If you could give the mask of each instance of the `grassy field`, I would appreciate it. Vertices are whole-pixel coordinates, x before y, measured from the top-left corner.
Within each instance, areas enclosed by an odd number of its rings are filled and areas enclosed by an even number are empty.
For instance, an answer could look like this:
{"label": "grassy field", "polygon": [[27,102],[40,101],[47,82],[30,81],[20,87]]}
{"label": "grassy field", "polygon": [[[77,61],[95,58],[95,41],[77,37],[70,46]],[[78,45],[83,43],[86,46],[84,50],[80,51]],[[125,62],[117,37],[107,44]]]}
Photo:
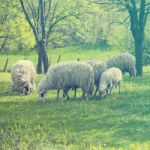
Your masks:
{"label": "grassy field", "polygon": [[[59,56],[60,54],[61,56],[61,57],[60,61],[63,62],[71,60],[76,60],[79,58],[81,59],[79,60],[96,59],[105,60],[113,55],[117,54],[119,52],[116,50],[104,49],[100,49],[92,47],[70,47],[63,49],[55,49],[49,50],[49,54],[48,56],[51,63],[51,64],[55,64],[56,63]],[[11,68],[14,63],[18,60],[23,59],[27,59],[32,60],[32,61],[36,66],[37,62],[37,55],[35,51],[22,51],[24,52],[17,51],[13,52],[12,50],[8,56],[4,53],[0,54],[0,71],[4,70],[3,69],[7,58],[9,58],[9,61],[7,69],[9,72]]]}
{"label": "grassy field", "polygon": [[[81,94],[79,90],[78,94],[78,98],[68,101],[64,98],[56,99],[56,91],[49,91],[45,104],[39,103],[37,92],[33,92],[31,95],[25,96],[10,92],[10,84],[11,82],[9,73],[0,72],[0,149],[5,150],[13,149],[14,150],[25,150],[27,149],[32,150],[36,149],[41,150],[95,150],[111,149],[144,150],[150,150],[150,67],[144,67],[144,76],[136,78],[130,82],[129,75],[125,75],[121,90],[121,94],[118,94],[118,90],[114,88],[112,95],[105,98],[106,99],[100,100],[97,96],[87,101],[81,101],[80,96]],[[119,53],[119,51],[113,50],[109,50],[89,49],[87,50],[79,48],[69,48],[65,49],[51,50],[51,54],[48,58],[52,58],[52,64],[56,63],[59,54],[61,57],[61,61],[75,60],[79,58],[83,60],[94,58],[96,59],[105,60],[113,55]],[[8,71],[10,70],[13,63],[20,59],[31,59],[36,64],[37,57],[34,52],[30,53],[26,52],[26,53],[15,54],[13,53],[8,56],[9,58]],[[5,53],[0,56],[0,68],[2,71],[7,56]],[[37,84],[43,75],[37,76]],[[73,97],[73,92],[68,93]]]}

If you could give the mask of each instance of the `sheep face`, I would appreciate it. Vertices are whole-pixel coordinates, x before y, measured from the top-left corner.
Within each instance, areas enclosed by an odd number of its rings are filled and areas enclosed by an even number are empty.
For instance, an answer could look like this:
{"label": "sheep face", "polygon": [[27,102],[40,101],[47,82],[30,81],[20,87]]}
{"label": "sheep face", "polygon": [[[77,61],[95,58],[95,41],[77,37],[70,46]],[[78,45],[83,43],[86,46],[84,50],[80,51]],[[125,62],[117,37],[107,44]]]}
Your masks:
{"label": "sheep face", "polygon": [[22,93],[25,95],[27,95],[31,93],[31,86],[29,84],[25,84],[22,89]]}
{"label": "sheep face", "polygon": [[18,81],[16,83],[17,87],[18,85],[18,90],[17,91],[25,95],[27,95],[31,93],[32,86],[30,82],[30,81],[25,78],[21,76],[19,78],[18,76]]}
{"label": "sheep face", "polygon": [[40,101],[44,102],[45,100],[46,94],[46,90],[41,90],[40,92],[39,90],[39,95]]}
{"label": "sheep face", "polygon": [[136,76],[136,69],[135,68],[131,68],[129,72],[131,80]]}
{"label": "sheep face", "polygon": [[99,95],[101,99],[105,97],[107,93],[107,88],[101,87],[99,89]]}
{"label": "sheep face", "polygon": [[14,84],[12,86],[12,91],[18,91],[18,92],[23,94],[26,95],[30,94],[31,93],[31,89],[32,89],[30,84],[26,82],[22,83],[20,85]]}

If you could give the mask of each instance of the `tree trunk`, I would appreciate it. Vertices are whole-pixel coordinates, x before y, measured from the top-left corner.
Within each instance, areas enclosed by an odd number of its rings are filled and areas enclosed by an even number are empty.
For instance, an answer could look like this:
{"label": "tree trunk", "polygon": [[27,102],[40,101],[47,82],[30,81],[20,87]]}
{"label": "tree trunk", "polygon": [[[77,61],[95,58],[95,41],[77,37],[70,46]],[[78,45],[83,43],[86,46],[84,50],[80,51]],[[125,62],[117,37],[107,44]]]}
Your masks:
{"label": "tree trunk", "polygon": [[40,55],[38,53],[38,60],[37,69],[37,73],[40,74],[42,73],[42,61]]}
{"label": "tree trunk", "polygon": [[4,49],[7,42],[8,38],[5,38],[3,41],[1,46],[0,47],[0,51],[2,51]]}
{"label": "tree trunk", "polygon": [[46,44],[44,40],[43,42],[42,40],[38,42],[38,53],[39,51],[38,56],[39,54],[38,58],[39,56],[38,61],[38,62],[39,67],[38,65],[39,69],[38,67],[39,71],[38,69],[39,73],[42,69],[41,70],[41,65],[43,62],[44,72],[45,73],[46,73],[48,69],[49,66],[48,57],[45,44]]}
{"label": "tree trunk", "polygon": [[142,46],[143,44],[142,40],[138,40],[140,41],[136,41],[135,44],[135,50],[136,64],[137,76],[142,76],[143,74],[143,53]]}

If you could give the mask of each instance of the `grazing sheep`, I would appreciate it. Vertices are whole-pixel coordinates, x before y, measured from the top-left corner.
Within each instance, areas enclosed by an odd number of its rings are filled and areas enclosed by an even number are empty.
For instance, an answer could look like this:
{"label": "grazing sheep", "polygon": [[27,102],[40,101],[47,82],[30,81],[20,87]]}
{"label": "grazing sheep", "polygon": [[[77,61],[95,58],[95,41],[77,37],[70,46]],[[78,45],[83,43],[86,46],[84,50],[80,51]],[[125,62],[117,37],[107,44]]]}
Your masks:
{"label": "grazing sheep", "polygon": [[103,72],[100,79],[99,90],[99,94],[101,98],[102,98],[108,94],[110,94],[112,90],[113,87],[117,87],[118,85],[119,89],[119,94],[120,92],[120,86],[122,79],[122,73],[120,69],[118,68],[113,67],[113,68],[108,69],[107,71]]}
{"label": "grazing sheep", "polygon": [[89,65],[83,62],[73,61],[74,62],[61,63],[54,65],[50,67],[49,68],[47,73],[41,81],[39,87],[39,95],[41,100],[43,101],[46,94],[47,90],[53,89],[57,89],[58,92],[61,88],[62,89],[64,90],[64,94],[66,94],[69,100],[68,91],[71,87],[73,89],[77,88],[77,87],[82,89],[82,96],[83,98],[87,97],[91,92],[92,94],[94,83],[94,79],[93,68]]}
{"label": "grazing sheep", "polygon": [[[98,90],[100,78],[102,73],[107,70],[107,65],[104,63],[97,60],[89,60],[85,62],[90,65],[91,66],[92,66],[94,73],[94,81],[96,88],[95,93],[94,91],[94,96],[95,96]],[[76,98],[76,94],[77,88],[72,89],[75,90],[74,94],[74,98]],[[63,96],[65,97],[66,95],[64,92]]]}
{"label": "grazing sheep", "polygon": [[104,63],[99,61],[93,60],[89,60],[85,62],[87,63],[93,67],[94,75],[94,81],[96,88],[94,95],[95,97],[96,95],[96,94],[99,88],[99,84],[100,78],[102,73],[107,70],[107,65]]}
{"label": "grazing sheep", "polygon": [[26,95],[30,93],[32,93],[30,92],[36,88],[35,83],[35,77],[36,73],[33,63],[27,60],[21,60],[19,61],[13,65],[11,73],[12,80],[12,84],[11,87],[12,91],[14,91],[22,93]]}
{"label": "grazing sheep", "polygon": [[130,78],[133,79],[136,75],[136,67],[135,69],[136,60],[135,56],[134,56],[128,52],[123,52],[125,53],[122,53],[111,58],[107,60],[107,64],[108,68],[115,67],[119,68],[122,72],[123,73],[128,72],[130,74]]}

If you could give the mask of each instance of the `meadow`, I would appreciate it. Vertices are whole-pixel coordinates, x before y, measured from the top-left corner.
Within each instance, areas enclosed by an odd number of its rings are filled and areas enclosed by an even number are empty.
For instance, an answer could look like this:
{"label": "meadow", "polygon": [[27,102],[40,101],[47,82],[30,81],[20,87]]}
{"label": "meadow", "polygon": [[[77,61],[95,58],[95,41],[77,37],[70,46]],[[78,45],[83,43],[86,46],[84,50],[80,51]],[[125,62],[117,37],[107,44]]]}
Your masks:
{"label": "meadow", "polygon": [[[150,66],[144,66],[144,77],[136,77],[132,82],[129,78],[129,74],[125,74],[121,89],[121,94],[118,93],[118,89],[114,89],[112,94],[101,101],[98,96],[92,98],[87,101],[82,101],[80,97],[81,93],[79,90],[77,94],[78,98],[76,99],[71,98],[69,101],[62,97],[62,93],[60,94],[60,98],[56,100],[56,91],[49,91],[45,103],[38,102],[38,97],[37,90],[30,95],[24,96],[20,94],[11,92],[10,89],[11,80],[10,75],[10,71],[13,64],[20,59],[30,59],[35,65],[37,62],[37,56],[35,52],[13,52],[8,55],[4,53],[0,55],[0,134],[0,150],[27,150],[25,149],[33,150],[85,150],[121,149],[126,150],[150,150]],[[59,55],[61,55],[61,62],[66,61],[80,59],[80,60],[95,59],[104,61],[108,58],[120,52],[121,51],[110,49],[106,49],[76,47],[72,48],[53,49],[49,51],[49,57],[51,60],[51,64],[55,64]],[[2,72],[7,57],[10,59],[7,68],[8,72]],[[37,85],[43,75],[37,75],[36,81]],[[73,91],[71,91],[69,96],[73,97]]]}

